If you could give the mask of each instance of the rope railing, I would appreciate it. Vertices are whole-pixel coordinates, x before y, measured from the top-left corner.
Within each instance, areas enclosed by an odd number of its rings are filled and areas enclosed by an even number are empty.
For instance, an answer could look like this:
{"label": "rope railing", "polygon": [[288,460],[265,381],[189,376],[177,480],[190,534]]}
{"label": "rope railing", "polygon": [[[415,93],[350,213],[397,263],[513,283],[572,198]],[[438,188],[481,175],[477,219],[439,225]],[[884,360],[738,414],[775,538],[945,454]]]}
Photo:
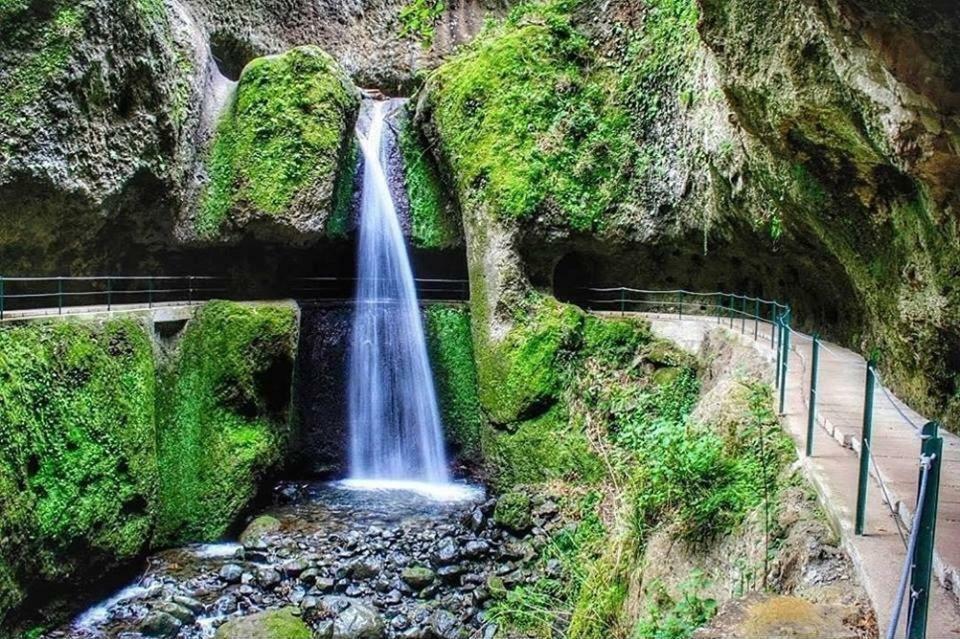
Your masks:
{"label": "rope railing", "polygon": [[[856,535],[865,534],[867,496],[870,476],[878,483],[883,502],[894,520],[897,533],[906,551],[901,580],[911,579],[909,612],[906,625],[906,636],[912,639],[925,637],[934,548],[933,548],[943,441],[938,435],[939,424],[931,421],[922,426],[908,414],[904,404],[888,390],[879,373],[875,358],[865,362],[856,356],[839,352],[822,341],[817,333],[807,334],[791,327],[792,313],[791,307],[778,301],[725,292],[697,292],[680,289],[662,291],[624,287],[583,288],[584,295],[578,303],[592,310],[672,314],[678,318],[716,316],[718,324],[739,325],[741,333],[747,333],[747,323],[752,320],[755,340],[759,338],[760,326],[769,327],[770,347],[776,351],[775,384],[779,391],[779,413],[784,415],[791,352],[800,362],[800,401],[807,413],[806,456],[814,456],[814,435],[817,424],[828,433],[836,432],[825,412],[825,399],[819,387],[824,368],[822,357],[843,365],[846,371],[859,360],[865,368],[862,422],[860,437],[857,506],[854,525]],[[894,415],[914,432],[922,433],[916,510],[910,522],[901,512],[877,460],[873,431],[876,397],[883,398],[894,410]],[[895,635],[906,592],[901,584],[893,609],[893,621],[887,632],[888,639]],[[850,441],[844,435],[840,442],[849,447]]]}

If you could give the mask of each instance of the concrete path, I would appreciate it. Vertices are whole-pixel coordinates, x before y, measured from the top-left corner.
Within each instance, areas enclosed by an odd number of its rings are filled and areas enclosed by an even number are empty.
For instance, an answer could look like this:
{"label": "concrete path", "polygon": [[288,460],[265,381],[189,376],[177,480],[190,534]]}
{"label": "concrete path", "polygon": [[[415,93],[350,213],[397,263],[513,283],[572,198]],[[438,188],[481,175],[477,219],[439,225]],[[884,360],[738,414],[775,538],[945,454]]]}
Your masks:
{"label": "concrete path", "polygon": [[[891,609],[907,550],[901,534],[907,537],[917,493],[920,440],[911,422],[919,427],[928,421],[878,386],[874,400],[873,453],[865,535],[854,535],[860,442],[865,390],[866,361],[857,354],[831,343],[822,343],[818,389],[818,425],[815,430],[813,457],[805,458],[811,351],[811,338],[794,333],[788,371],[784,426],[793,438],[803,464],[849,554],[876,609],[882,633],[891,621]],[[960,490],[960,437],[941,430],[944,441],[944,466],[942,470],[935,562],[936,577],[927,635],[931,639],[960,639]],[[681,319],[675,315],[641,314],[651,320],[655,333],[696,352],[706,334],[721,327],[716,318],[688,317]],[[770,347],[771,327],[768,323],[727,319],[721,324],[725,330],[775,363],[776,351]]]}

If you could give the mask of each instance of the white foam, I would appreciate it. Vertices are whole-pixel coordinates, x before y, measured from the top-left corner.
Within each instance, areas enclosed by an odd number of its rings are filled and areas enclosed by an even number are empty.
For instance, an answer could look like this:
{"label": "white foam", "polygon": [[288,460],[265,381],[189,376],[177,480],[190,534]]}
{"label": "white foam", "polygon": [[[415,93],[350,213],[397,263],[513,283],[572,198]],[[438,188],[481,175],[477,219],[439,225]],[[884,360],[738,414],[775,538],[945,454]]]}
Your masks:
{"label": "white foam", "polygon": [[214,544],[206,544],[195,546],[191,546],[189,549],[191,553],[200,558],[228,558],[233,557],[242,546],[237,543],[216,543]]}
{"label": "white foam", "polygon": [[77,629],[91,629],[104,623],[110,619],[110,609],[119,604],[127,601],[141,597],[148,592],[148,589],[138,585],[131,585],[121,590],[106,600],[90,608],[79,616],[73,623],[72,626]]}
{"label": "white foam", "polygon": [[333,483],[334,486],[345,489],[352,490],[377,492],[400,491],[411,492],[431,500],[441,502],[452,502],[473,501],[482,498],[484,494],[483,488],[477,486],[461,483],[433,483],[410,480],[362,479],[347,479]]}

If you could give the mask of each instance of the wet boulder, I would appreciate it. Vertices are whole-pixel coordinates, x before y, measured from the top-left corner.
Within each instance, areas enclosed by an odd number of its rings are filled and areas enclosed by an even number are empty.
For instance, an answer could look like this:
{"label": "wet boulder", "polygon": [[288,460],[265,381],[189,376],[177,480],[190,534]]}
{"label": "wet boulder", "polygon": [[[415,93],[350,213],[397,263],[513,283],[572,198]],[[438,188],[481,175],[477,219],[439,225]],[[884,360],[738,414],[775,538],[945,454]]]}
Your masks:
{"label": "wet boulder", "polygon": [[261,639],[311,639],[312,634],[310,629],[305,622],[296,615],[297,609],[290,607],[277,610],[271,610],[244,617],[233,619],[220,626],[215,635],[215,639],[250,639],[254,637]]}

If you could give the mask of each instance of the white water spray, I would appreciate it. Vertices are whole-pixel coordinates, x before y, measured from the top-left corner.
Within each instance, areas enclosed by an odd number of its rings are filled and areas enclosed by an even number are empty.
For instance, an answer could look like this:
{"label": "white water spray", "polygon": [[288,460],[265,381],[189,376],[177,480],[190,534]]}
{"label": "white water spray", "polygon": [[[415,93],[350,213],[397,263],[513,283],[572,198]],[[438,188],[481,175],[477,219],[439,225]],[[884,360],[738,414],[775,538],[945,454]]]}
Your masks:
{"label": "white water spray", "polygon": [[372,480],[386,488],[392,482],[411,482],[448,483],[450,479],[443,441],[443,432],[409,257],[385,171],[389,146],[384,135],[388,103],[377,101],[372,105],[368,132],[357,134],[364,158],[364,169],[361,202],[357,292],[350,351],[348,398],[350,441],[350,480]]}

